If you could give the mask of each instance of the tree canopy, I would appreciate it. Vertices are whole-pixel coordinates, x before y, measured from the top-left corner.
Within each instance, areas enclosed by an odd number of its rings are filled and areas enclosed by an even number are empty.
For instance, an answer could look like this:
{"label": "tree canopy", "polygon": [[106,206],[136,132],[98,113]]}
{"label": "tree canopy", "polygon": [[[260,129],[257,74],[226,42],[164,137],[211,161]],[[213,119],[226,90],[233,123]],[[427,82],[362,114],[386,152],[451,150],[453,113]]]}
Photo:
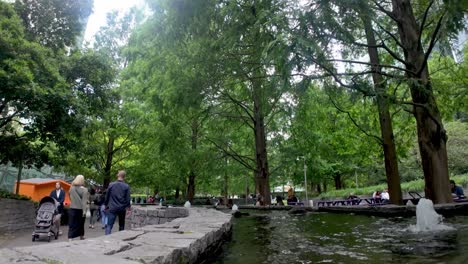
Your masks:
{"label": "tree canopy", "polygon": [[[108,23],[97,35],[93,46],[81,47],[80,40],[92,8],[92,1],[19,0],[12,4],[0,2],[0,113],[0,154],[3,162],[20,161],[30,164],[49,163],[71,174],[83,174],[106,186],[118,169],[127,169],[129,182],[135,187],[189,200],[206,195],[222,196],[260,194],[262,203],[269,204],[274,187],[287,185],[298,186],[316,194],[327,190],[387,183],[393,203],[402,203],[401,182],[424,177],[426,196],[438,203],[450,201],[448,182],[450,175],[466,173],[466,151],[461,147],[466,139],[467,47],[463,61],[451,57],[457,35],[466,25],[464,1],[391,0],[387,2],[360,0],[347,1],[185,0],[149,0],[145,11],[133,9],[124,14],[108,13]],[[304,164],[308,185],[304,185]]]}

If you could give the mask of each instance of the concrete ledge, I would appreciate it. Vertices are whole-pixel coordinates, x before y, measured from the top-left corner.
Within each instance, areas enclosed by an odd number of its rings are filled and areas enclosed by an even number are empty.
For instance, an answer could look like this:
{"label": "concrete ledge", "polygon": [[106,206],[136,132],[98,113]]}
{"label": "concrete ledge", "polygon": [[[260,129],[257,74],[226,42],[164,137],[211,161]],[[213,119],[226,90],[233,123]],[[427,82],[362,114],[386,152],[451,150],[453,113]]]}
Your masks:
{"label": "concrete ledge", "polygon": [[[292,214],[297,214],[309,212],[327,212],[332,213],[355,214],[386,217],[408,217],[415,216],[416,212],[416,206],[413,205],[409,206],[404,205],[402,206],[393,205],[389,204],[390,205],[369,206],[371,205],[345,206],[327,206],[315,207],[293,206],[257,206],[247,205],[239,206],[239,209],[246,210],[287,210]],[[468,203],[452,203],[448,204],[438,204],[434,206],[437,213],[447,217],[458,215],[468,215]]]}
{"label": "concrete ledge", "polygon": [[[412,206],[383,205],[382,205],[380,206],[344,206],[322,207],[317,208],[318,212],[345,213],[352,213],[356,214],[377,216],[392,217],[400,216],[403,217],[410,217],[416,215],[416,206],[412,205]],[[434,206],[436,212],[444,216],[464,215],[468,215],[468,203],[452,203],[448,204],[438,204]]]}
{"label": "concrete ledge", "polygon": [[132,206],[132,214],[127,218],[127,222],[129,226],[133,229],[134,228],[140,227],[148,225],[163,224],[167,222],[170,222],[175,219],[189,216],[189,212],[186,208],[180,207],[174,207],[170,208],[155,206],[140,206]]}
{"label": "concrete ledge", "polygon": [[0,263],[110,263],[114,264],[127,263],[156,263],[160,264],[179,263],[198,263],[203,261],[206,256],[211,254],[220,247],[226,237],[230,235],[232,226],[231,220],[232,216],[212,209],[190,208],[188,212],[188,217],[175,219],[171,222],[158,225],[150,225],[120,232],[116,232],[111,235],[80,241],[66,242],[0,250]]}
{"label": "concrete ledge", "polygon": [[268,205],[264,206],[246,205],[239,205],[238,208],[241,209],[245,209],[262,210],[289,210],[297,206],[286,206]]}

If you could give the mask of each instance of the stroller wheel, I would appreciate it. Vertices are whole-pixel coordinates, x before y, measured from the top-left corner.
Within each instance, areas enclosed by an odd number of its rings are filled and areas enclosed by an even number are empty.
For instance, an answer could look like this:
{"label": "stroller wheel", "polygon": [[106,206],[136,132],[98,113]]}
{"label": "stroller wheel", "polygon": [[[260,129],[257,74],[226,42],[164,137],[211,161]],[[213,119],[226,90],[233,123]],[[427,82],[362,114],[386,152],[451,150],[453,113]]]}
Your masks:
{"label": "stroller wheel", "polygon": [[35,242],[36,237],[34,236],[36,235],[32,235],[32,242]]}

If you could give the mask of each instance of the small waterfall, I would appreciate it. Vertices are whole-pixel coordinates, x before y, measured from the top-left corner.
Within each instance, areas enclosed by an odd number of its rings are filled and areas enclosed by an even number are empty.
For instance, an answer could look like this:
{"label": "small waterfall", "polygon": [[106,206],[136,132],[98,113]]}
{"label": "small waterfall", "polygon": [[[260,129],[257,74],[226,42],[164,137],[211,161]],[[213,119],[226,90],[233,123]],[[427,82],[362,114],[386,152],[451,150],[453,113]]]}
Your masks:
{"label": "small waterfall", "polygon": [[238,211],[238,207],[235,203],[232,207],[232,212],[234,212]]}
{"label": "small waterfall", "polygon": [[186,201],[184,205],[185,208],[190,208],[191,207],[191,203],[188,201]]}
{"label": "small waterfall", "polygon": [[432,201],[428,199],[421,198],[416,208],[416,219],[417,217],[416,225],[411,225],[409,229],[413,232],[423,232],[445,230],[453,230],[454,228],[443,224],[443,218],[441,215],[437,214],[434,208]]}

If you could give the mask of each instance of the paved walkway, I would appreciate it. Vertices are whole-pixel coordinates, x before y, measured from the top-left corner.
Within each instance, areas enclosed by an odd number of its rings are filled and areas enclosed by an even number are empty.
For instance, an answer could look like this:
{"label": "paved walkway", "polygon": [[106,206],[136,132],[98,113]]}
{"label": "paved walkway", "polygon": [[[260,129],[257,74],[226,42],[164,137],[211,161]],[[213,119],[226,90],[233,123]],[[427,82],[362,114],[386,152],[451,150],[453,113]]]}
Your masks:
{"label": "paved walkway", "polygon": [[[25,230],[20,232],[5,234],[0,234],[0,248],[8,248],[29,246],[43,244],[48,243],[45,237],[32,243],[32,235],[33,227],[31,227],[31,230]],[[93,238],[105,235],[104,234],[104,230],[99,222],[96,224],[94,229],[89,228],[89,217],[86,222],[85,229],[85,238]],[[50,243],[55,243],[59,242],[68,241],[68,236],[67,238],[68,230],[68,225],[59,227],[63,234],[59,236],[56,241],[53,237]],[[115,224],[113,229],[114,233],[118,228],[118,223]],[[76,239],[79,240],[79,238]]]}
{"label": "paved walkway", "polygon": [[[187,217],[177,218],[172,221],[157,225],[149,225],[121,232],[113,232],[110,236],[90,237],[83,241],[42,243],[36,242],[31,246],[0,249],[0,263],[81,263],[93,264],[98,263],[124,264],[153,263],[167,264],[180,263],[198,263],[204,261],[218,249],[231,231],[232,223],[231,224],[232,215],[223,213],[212,209],[196,208],[175,208],[189,211]],[[170,208],[158,210],[151,210],[151,215],[171,216],[174,212]],[[146,209],[138,212],[149,214]],[[135,207],[133,213],[137,212]]]}

